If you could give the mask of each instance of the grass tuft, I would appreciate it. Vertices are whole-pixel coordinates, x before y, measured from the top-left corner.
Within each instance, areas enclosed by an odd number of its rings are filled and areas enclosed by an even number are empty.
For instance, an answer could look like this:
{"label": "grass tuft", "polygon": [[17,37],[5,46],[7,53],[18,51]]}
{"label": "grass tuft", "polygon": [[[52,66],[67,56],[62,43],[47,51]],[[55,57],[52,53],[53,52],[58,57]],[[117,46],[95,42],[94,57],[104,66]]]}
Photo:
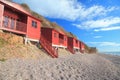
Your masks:
{"label": "grass tuft", "polygon": [[7,60],[3,58],[1,59],[0,60],[1,62],[5,62]]}

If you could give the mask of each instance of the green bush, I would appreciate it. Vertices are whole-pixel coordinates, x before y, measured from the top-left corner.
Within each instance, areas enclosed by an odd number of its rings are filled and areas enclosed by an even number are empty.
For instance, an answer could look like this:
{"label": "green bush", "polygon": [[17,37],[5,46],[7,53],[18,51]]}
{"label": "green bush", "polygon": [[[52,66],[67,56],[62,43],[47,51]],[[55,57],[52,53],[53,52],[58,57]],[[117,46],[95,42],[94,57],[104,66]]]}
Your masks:
{"label": "green bush", "polygon": [[3,62],[7,60],[3,58],[1,59],[0,60],[1,61]]}
{"label": "green bush", "polygon": [[7,44],[9,42],[7,42],[2,38],[0,38],[0,48]]}

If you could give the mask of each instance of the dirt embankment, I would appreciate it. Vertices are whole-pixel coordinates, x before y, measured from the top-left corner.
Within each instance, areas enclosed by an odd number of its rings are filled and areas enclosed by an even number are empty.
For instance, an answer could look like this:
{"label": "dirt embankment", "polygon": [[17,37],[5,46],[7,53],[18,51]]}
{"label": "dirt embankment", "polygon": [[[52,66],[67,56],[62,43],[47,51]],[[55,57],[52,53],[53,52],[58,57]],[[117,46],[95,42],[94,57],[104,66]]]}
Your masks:
{"label": "dirt embankment", "polygon": [[18,58],[29,59],[33,59],[46,58],[50,58],[50,57],[46,52],[41,49],[40,49],[34,45],[28,45],[30,44],[26,45],[24,44],[24,40],[22,36],[20,36],[10,33],[5,33],[1,32],[3,33],[0,32],[0,60],[4,60],[12,58]]}

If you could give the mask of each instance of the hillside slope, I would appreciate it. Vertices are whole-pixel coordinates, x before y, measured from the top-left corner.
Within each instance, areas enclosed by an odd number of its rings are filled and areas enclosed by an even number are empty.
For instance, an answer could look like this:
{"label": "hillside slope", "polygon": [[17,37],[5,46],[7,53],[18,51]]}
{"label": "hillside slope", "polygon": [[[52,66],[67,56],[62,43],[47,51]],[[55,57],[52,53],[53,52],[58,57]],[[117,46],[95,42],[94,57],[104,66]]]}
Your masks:
{"label": "hillside slope", "polygon": [[50,58],[50,57],[44,50],[40,49],[35,45],[30,44],[26,45],[25,46],[23,37],[10,33],[6,33],[2,32],[2,34],[0,31],[0,60],[14,58],[18,58],[31,59],[35,59],[46,58]]}

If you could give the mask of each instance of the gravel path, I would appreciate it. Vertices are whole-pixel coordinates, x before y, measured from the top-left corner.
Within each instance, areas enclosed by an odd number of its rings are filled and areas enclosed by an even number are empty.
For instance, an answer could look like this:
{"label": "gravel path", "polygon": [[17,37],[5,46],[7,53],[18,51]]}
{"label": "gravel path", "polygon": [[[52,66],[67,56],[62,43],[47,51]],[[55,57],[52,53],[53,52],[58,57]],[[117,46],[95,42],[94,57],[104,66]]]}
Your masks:
{"label": "gravel path", "polygon": [[115,66],[115,63],[114,63],[108,59],[104,57],[99,55],[100,54],[74,54],[76,55],[72,55],[64,57],[64,58],[40,60],[32,60],[14,59],[8,60],[4,62],[0,62],[0,80],[120,80],[120,68],[119,66]]}

